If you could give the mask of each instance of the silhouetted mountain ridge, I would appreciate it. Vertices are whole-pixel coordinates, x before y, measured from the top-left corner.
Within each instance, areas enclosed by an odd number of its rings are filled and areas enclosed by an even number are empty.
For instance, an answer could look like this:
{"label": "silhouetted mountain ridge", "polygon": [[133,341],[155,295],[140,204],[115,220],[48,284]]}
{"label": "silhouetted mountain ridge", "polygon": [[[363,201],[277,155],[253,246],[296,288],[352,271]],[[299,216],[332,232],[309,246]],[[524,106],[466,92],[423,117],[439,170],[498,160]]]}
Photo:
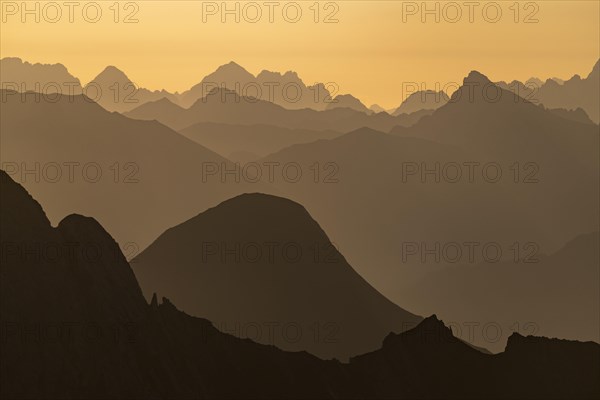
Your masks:
{"label": "silhouetted mountain ridge", "polygon": [[[151,398],[155,399],[230,398],[426,398],[441,394],[456,398],[489,396],[490,392],[499,398],[518,398],[535,395],[545,398],[593,398],[600,394],[598,381],[600,345],[592,343],[546,341],[542,338],[527,338],[527,343],[499,356],[484,355],[451,337],[440,340],[430,333],[432,327],[444,329],[435,317],[428,318],[415,328],[397,336],[388,336],[382,349],[353,359],[349,364],[321,360],[304,352],[290,353],[218,332],[209,321],[184,315],[167,298],[146,305],[134,279],[123,279],[124,275],[134,276],[121,253],[111,261],[95,262],[84,257],[52,261],[45,259],[38,261],[3,253],[0,268],[0,315],[2,326],[11,327],[1,342],[0,375],[0,393],[3,398],[19,399],[42,398],[94,399]],[[0,173],[0,211],[2,250],[17,240],[31,244],[47,242],[81,244],[95,241],[99,246],[114,246],[114,242],[93,219],[77,216],[66,218],[62,229],[51,227],[34,200],[5,173]],[[37,326],[56,327],[59,321],[69,321],[70,327],[89,326],[106,335],[82,336],[80,330],[72,330],[68,336],[34,338],[11,329]],[[6,205],[37,211],[27,216]],[[542,342],[544,353],[537,350]],[[464,385],[466,376],[471,384]]]}
{"label": "silhouetted mountain ridge", "polygon": [[180,130],[201,122],[206,122],[249,125],[262,124],[295,129],[322,130],[331,130],[341,132],[347,132],[365,125],[379,130],[388,131],[395,125],[408,126],[415,123],[431,111],[425,111],[407,115],[403,114],[395,117],[385,113],[381,113],[368,115],[364,112],[357,111],[346,107],[317,111],[308,108],[291,110],[270,102],[250,97],[241,96],[232,90],[217,88],[212,90],[204,97],[198,100],[187,109],[170,105],[165,106],[157,103],[146,103],[124,114],[131,118],[145,120],[157,120],[175,130]]}

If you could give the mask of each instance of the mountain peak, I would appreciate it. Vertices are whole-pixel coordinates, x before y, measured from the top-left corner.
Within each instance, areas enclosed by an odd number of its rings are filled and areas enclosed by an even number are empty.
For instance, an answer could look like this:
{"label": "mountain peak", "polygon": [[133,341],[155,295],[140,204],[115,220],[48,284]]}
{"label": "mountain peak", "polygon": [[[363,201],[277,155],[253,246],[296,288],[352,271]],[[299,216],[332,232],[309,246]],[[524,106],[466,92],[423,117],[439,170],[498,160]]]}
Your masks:
{"label": "mountain peak", "polygon": [[463,81],[463,85],[472,84],[482,84],[480,85],[492,84],[492,82],[486,76],[475,70],[474,70],[469,73],[467,77],[465,77]]}
{"label": "mountain peak", "polygon": [[359,99],[350,94],[341,94],[343,95],[338,95],[334,98],[334,102],[328,104],[327,109],[342,108],[349,108],[361,112],[369,113],[370,111]]}
{"label": "mountain peak", "polygon": [[99,74],[91,81],[96,83],[107,82],[111,83],[120,82],[130,82],[130,80],[126,74],[115,66],[109,65]]}
{"label": "mountain peak", "polygon": [[229,61],[231,62],[222,65],[217,68],[216,73],[217,71],[224,72],[222,71],[234,72],[238,72],[248,74],[249,72],[244,68],[240,65],[233,61]]}
{"label": "mountain peak", "polygon": [[443,321],[438,318],[436,314],[432,314],[432,315],[423,319],[415,329],[424,330],[424,331],[434,329],[444,331],[451,331],[444,323]]}
{"label": "mountain peak", "polygon": [[285,77],[298,78],[298,76],[297,72],[289,70],[290,71],[286,71],[283,75]]}
{"label": "mountain peak", "polygon": [[410,341],[408,342],[416,341],[416,343],[427,343],[432,344],[449,343],[454,337],[451,329],[444,324],[442,320],[439,320],[435,314],[434,314],[424,319],[417,325],[414,328],[399,334],[391,333],[384,339],[383,344],[384,348],[396,345],[400,343]]}

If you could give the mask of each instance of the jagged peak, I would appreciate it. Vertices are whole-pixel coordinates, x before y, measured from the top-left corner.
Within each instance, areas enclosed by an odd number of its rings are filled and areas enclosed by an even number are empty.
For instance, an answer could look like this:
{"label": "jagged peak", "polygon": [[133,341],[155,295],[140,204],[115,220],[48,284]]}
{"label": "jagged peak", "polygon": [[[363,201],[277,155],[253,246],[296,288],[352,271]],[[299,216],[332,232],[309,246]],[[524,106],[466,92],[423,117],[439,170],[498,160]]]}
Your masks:
{"label": "jagged peak", "polygon": [[388,347],[402,341],[407,339],[412,340],[417,340],[424,343],[447,343],[453,339],[459,340],[454,337],[451,329],[445,325],[443,321],[437,318],[436,314],[435,314],[423,319],[417,326],[402,333],[398,334],[392,332],[387,335],[383,342],[383,347]]}
{"label": "jagged peak", "polygon": [[463,79],[463,87],[464,85],[475,84],[479,84],[483,85],[492,84],[492,83],[488,78],[488,77],[481,73],[475,70],[472,70],[468,75],[468,76]]}

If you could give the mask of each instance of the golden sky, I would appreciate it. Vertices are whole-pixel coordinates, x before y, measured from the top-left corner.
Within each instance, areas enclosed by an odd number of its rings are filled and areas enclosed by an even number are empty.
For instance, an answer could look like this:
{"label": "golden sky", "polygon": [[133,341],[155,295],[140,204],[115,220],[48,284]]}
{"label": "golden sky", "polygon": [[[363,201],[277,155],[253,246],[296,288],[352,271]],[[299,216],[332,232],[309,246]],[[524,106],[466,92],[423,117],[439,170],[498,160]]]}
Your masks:
{"label": "golden sky", "polygon": [[[470,70],[476,69],[494,80],[525,80],[533,76],[544,79],[552,77],[569,78],[574,74],[587,75],[600,55],[600,1],[567,1],[427,2],[425,7],[434,12],[426,14],[422,2],[390,1],[288,1],[226,2],[229,9],[239,8],[239,22],[235,21],[235,12],[222,22],[223,3],[195,1],[75,1],[72,10],[64,1],[48,2],[26,1],[30,14],[24,12],[22,2],[1,0],[2,22],[0,40],[0,57],[18,57],[31,62],[62,63],[85,84],[109,64],[121,69],[140,87],[178,91],[186,90],[220,65],[233,60],[255,74],[265,69],[283,72],[294,69],[307,84],[318,82],[336,82],[341,93],[351,93],[368,105],[376,103],[388,108],[399,105],[403,97],[403,82],[425,82],[427,89],[435,89],[435,83],[461,82]],[[254,22],[258,8],[263,14]],[[97,8],[102,14],[96,17]]]}

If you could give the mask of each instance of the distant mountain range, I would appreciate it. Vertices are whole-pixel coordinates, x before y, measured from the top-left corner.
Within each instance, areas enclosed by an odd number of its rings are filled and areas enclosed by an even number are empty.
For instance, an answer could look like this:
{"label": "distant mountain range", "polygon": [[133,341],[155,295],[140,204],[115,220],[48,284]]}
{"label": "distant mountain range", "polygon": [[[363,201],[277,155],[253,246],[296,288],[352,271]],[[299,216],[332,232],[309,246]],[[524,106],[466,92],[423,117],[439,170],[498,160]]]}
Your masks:
{"label": "distant mountain range", "polygon": [[[253,97],[278,104],[288,109],[299,109],[308,108],[318,110],[323,110],[334,102],[327,85],[320,83],[306,86],[295,72],[289,71],[283,74],[264,70],[255,77],[234,61],[221,66],[214,72],[203,78],[199,83],[183,93],[171,93],[165,90],[151,91],[139,86],[123,72],[114,66],[108,66],[83,88],[85,94],[109,111],[126,112],[144,103],[166,99],[186,109],[215,89],[225,89],[235,91],[242,96]],[[62,64],[31,64],[18,58],[4,58],[0,60],[3,89],[22,91],[36,91],[35,83],[48,89],[42,93],[58,91],[64,94],[80,94],[82,89],[78,79],[72,76]],[[71,82],[78,82],[73,92],[67,89]],[[53,90],[56,85],[61,89]]]}
{"label": "distant mountain range", "polygon": [[[165,99],[184,108],[190,107],[216,89],[235,91],[242,97],[264,100],[291,110],[296,110],[308,108],[319,111],[337,108],[349,108],[366,114],[385,112],[394,115],[409,114],[425,110],[434,110],[444,105],[448,100],[448,93],[425,90],[413,93],[405,99],[399,107],[388,111],[376,104],[368,108],[357,98],[349,94],[335,95],[338,86],[334,83],[306,85],[295,71],[282,73],[264,70],[255,76],[233,61],[220,66],[187,91],[171,93],[165,90],[153,91],[140,87],[130,80],[125,73],[113,66],[108,66],[82,89],[80,81],[70,74],[62,64],[33,64],[14,57],[0,59],[3,89],[21,91],[25,90],[40,91],[37,87],[45,88],[44,93],[60,92],[66,94],[79,94],[83,92],[109,111],[127,112],[146,103]],[[600,96],[598,88],[600,81],[599,60],[585,79],[577,75],[567,80],[552,78],[544,82],[534,77],[524,83],[517,81],[496,83],[500,88],[512,91],[521,97],[551,109],[574,110],[581,107],[597,125],[600,121]]]}
{"label": "distant mountain range", "polygon": [[[121,243],[130,243],[139,252],[165,230],[228,198],[248,191],[267,190],[262,182],[253,183],[243,180],[239,182],[221,182],[220,171],[237,171],[234,164],[216,153],[157,122],[133,120],[117,113],[111,113],[83,96],[62,96],[58,102],[32,93],[23,96],[16,93],[0,92],[6,99],[2,106],[0,159],[4,168],[33,194],[44,202],[50,219],[55,223],[71,212],[95,216],[110,229]],[[210,172],[217,173],[210,179],[202,177]],[[26,170],[35,171],[26,175]]]}
{"label": "distant mountain range", "polygon": [[549,108],[560,108],[568,110],[573,110],[579,108],[583,109],[596,124],[600,123],[600,59],[594,66],[592,70],[587,76],[583,78],[579,75],[575,75],[571,78],[567,80],[549,79],[544,82],[537,80],[530,80],[525,83],[514,81],[510,83],[499,82],[498,86],[506,90],[509,90],[530,101],[540,103]]}
{"label": "distant mountain range", "polygon": [[360,100],[353,96],[348,94],[349,95],[339,95],[334,98],[332,102],[327,105],[326,109],[343,108],[349,108],[357,111],[366,113],[371,115],[372,111],[363,104]]}
{"label": "distant mountain range", "polygon": [[358,111],[350,107],[336,107],[322,111],[317,111],[312,109],[290,110],[271,102],[240,96],[235,91],[215,89],[205,97],[198,100],[189,108],[182,108],[165,99],[154,102],[146,103],[124,114],[131,118],[145,120],[156,120],[176,130],[180,130],[200,122],[209,122],[246,125],[262,124],[295,129],[320,130],[331,130],[341,132],[347,132],[364,126],[386,131],[397,125],[406,126],[412,125],[423,116],[432,113],[428,110],[407,115],[392,116],[386,113],[375,114]]}
{"label": "distant mountain range", "polygon": [[113,66],[108,66],[98,75],[91,81],[85,85],[84,92],[87,96],[94,100],[104,108],[109,111],[125,112],[145,103],[162,99],[178,102],[178,95],[170,93],[164,90],[158,91],[152,91],[140,87],[130,80],[128,76],[120,70]]}
{"label": "distant mountain range", "polygon": [[251,125],[238,125],[209,122],[200,122],[178,131],[184,136],[218,153],[235,162],[245,163],[253,161],[295,144],[312,142],[318,140],[331,139],[343,134],[339,132],[327,130],[290,129],[278,126],[261,124]]}
{"label": "distant mountain range", "polygon": [[[451,330],[434,316],[425,319],[417,327],[401,334],[388,334],[380,350],[352,358],[349,363],[322,360],[303,352],[291,353],[218,332],[208,320],[191,317],[177,310],[169,300],[145,302],[132,271],[114,240],[93,218],[70,215],[53,228],[39,204],[4,172],[0,170],[0,231],[2,255],[0,289],[0,317],[3,330],[0,369],[0,396],[11,399],[54,398],[72,399],[183,398],[478,398],[493,395],[503,399],[532,398],[595,398],[599,396],[600,345],[512,334],[504,353],[497,355],[483,354],[454,337]],[[80,249],[93,244],[102,257],[92,258]],[[71,251],[48,254],[50,248]]]}
{"label": "distant mountain range", "polygon": [[252,97],[277,104],[287,109],[299,109],[308,108],[322,111],[333,100],[329,91],[322,82],[307,86],[300,78],[296,72],[288,71],[283,74],[265,70],[254,76],[234,61],[216,68],[217,70],[203,78],[201,82],[181,94],[178,104],[185,108],[192,106],[197,100],[205,97],[214,89],[225,89],[233,91],[244,97]]}

